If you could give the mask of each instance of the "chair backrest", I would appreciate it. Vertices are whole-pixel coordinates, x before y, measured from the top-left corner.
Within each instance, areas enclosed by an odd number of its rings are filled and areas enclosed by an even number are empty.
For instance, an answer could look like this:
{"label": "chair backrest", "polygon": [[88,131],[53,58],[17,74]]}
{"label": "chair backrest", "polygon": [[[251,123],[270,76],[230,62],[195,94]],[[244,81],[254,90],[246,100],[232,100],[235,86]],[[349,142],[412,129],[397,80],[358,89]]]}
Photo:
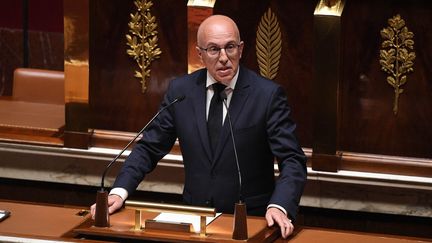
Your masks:
{"label": "chair backrest", "polygon": [[13,87],[13,100],[41,103],[58,104],[65,104],[64,72],[60,71],[46,70],[42,69],[22,68],[18,68],[14,70]]}

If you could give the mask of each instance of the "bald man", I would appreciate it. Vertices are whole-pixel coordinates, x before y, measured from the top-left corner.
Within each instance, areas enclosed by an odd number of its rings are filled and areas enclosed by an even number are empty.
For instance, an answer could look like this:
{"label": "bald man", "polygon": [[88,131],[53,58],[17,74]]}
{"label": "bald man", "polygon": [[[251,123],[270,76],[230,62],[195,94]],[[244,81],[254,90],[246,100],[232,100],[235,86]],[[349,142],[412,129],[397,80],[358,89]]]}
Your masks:
{"label": "bald man", "polygon": [[[109,197],[109,214],[119,209],[127,198],[144,178],[171,149],[177,138],[182,152],[185,174],[185,183],[183,193],[184,202],[191,205],[215,207],[218,212],[233,213],[235,203],[241,200],[246,203],[248,215],[265,216],[269,226],[276,224],[280,227],[282,236],[286,239],[294,230],[292,222],[296,216],[300,199],[306,179],[306,158],[294,134],[296,125],[290,118],[290,111],[285,94],[281,86],[240,65],[244,44],[241,40],[238,28],[234,21],[227,16],[213,15],[202,22],[197,33],[197,52],[205,68],[171,81],[161,106],[165,106],[178,97],[185,95],[185,100],[176,104],[160,114],[148,128],[127,158],[114,184]],[[237,167],[227,116],[228,111],[231,118],[239,163]],[[278,163],[280,174],[276,181],[274,177],[274,164],[275,158]],[[226,98],[226,106],[219,103]],[[95,205],[91,209],[94,216]]]}

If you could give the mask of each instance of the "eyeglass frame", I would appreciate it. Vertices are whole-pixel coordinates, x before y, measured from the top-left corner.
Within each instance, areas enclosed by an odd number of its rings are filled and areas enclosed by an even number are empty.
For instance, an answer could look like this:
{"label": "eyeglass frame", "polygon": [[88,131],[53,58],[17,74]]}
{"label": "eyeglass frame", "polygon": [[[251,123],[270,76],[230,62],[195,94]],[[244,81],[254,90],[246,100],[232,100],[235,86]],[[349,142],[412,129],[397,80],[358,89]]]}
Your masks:
{"label": "eyeglass frame", "polygon": [[[231,53],[227,52],[227,49],[226,49],[229,45],[233,45],[233,51],[236,50],[238,50],[242,44],[242,42],[238,43],[240,44],[236,43],[228,43],[222,48],[218,46],[214,45],[215,46],[210,46],[206,48],[205,48],[198,46],[197,47],[201,50],[206,52],[209,56],[214,57],[220,56],[221,51],[222,49],[225,51],[226,55],[234,55],[235,53],[236,52]],[[216,50],[213,50],[218,52],[213,54],[209,53],[209,51],[210,48],[216,48]]]}

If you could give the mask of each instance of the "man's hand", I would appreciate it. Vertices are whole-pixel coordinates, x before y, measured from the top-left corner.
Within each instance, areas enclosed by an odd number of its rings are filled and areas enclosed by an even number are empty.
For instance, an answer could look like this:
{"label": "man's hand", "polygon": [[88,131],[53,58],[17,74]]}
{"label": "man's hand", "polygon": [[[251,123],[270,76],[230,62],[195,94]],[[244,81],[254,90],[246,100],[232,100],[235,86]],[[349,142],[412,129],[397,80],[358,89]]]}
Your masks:
{"label": "man's hand", "polygon": [[282,236],[285,240],[289,235],[291,235],[294,229],[294,227],[290,219],[288,219],[287,215],[279,209],[271,207],[267,209],[265,217],[267,221],[268,226],[270,227],[274,225],[275,222],[280,227]]}
{"label": "man's hand", "polygon": [[[108,196],[108,211],[110,215],[122,207],[123,203],[123,199],[119,196],[115,194],[112,194]],[[93,219],[95,219],[96,204],[93,204],[90,209],[91,209],[91,214]]]}

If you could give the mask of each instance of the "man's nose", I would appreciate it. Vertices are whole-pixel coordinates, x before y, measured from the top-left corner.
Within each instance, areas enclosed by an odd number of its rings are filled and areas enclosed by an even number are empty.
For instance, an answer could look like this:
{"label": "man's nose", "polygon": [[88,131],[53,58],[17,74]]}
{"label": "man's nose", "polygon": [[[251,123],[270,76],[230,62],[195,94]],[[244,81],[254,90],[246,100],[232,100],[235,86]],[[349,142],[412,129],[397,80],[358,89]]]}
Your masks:
{"label": "man's nose", "polygon": [[224,62],[225,62],[229,59],[228,58],[225,48],[221,48],[219,57],[219,61]]}

